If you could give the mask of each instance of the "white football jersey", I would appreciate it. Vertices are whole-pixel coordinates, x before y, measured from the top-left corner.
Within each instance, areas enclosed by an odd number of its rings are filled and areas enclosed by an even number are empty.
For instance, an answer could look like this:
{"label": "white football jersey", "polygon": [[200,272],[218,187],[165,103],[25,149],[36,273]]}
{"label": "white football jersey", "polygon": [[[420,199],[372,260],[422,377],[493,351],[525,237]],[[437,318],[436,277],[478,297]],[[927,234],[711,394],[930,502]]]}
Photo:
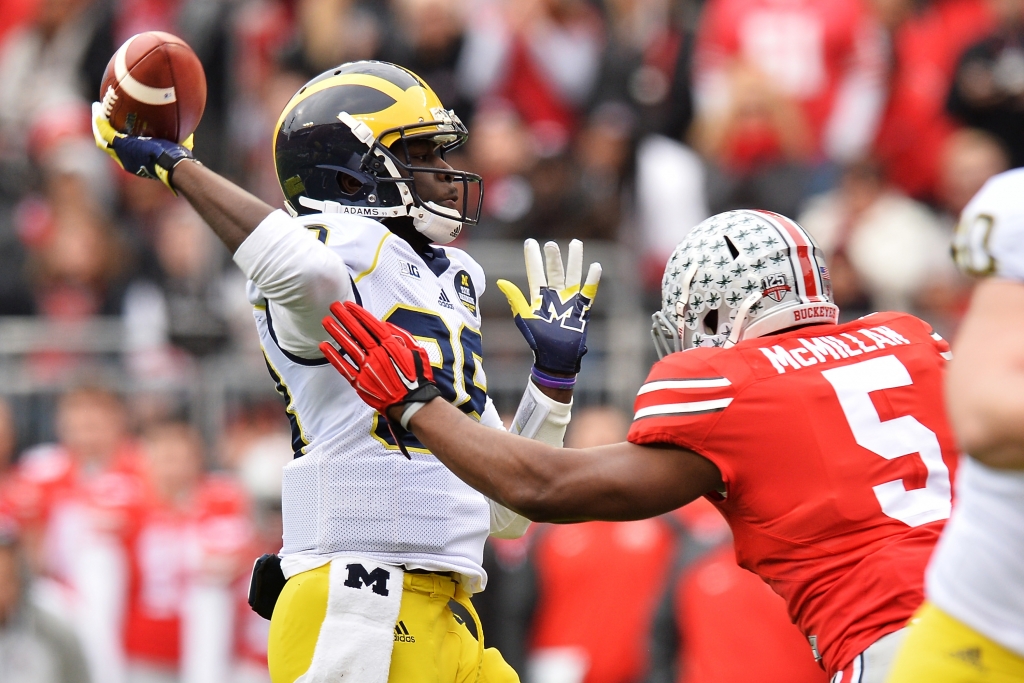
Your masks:
{"label": "white football jersey", "polygon": [[[283,489],[284,544],[282,556],[324,556],[344,552],[364,555],[381,562],[438,571],[457,571],[468,578],[468,591],[481,590],[486,578],[481,566],[483,546],[490,527],[489,501],[454,475],[409,434],[405,442],[413,460],[403,457],[382,417],[364,403],[339,373],[323,358],[302,357],[281,347],[278,323],[290,301],[286,295],[266,296],[250,281],[249,292],[268,368],[287,404],[296,458],[285,467]],[[405,328],[427,350],[436,382],[444,397],[473,418],[499,428],[502,424],[486,393],[478,299],[484,288],[484,275],[479,265],[459,248],[434,248],[433,258],[421,256],[409,244],[372,219],[338,214],[319,214],[291,218],[272,214],[271,220],[299,225],[341,257],[347,270],[352,298],[376,316]]]}
{"label": "white football jersey", "polygon": [[968,274],[984,276],[992,275],[1024,282],[1024,206],[1021,199],[1024,194],[1024,169],[1016,169],[991,177],[963,210],[954,236],[954,254],[958,267]]}
{"label": "white football jersey", "polygon": [[[956,484],[956,504],[927,571],[927,590],[929,599],[949,614],[995,641],[1024,657],[1024,472],[992,469],[966,456],[961,458]],[[963,211],[954,243],[954,253],[959,267],[970,274],[995,276],[1024,282],[1024,169],[1002,173],[990,179]]]}

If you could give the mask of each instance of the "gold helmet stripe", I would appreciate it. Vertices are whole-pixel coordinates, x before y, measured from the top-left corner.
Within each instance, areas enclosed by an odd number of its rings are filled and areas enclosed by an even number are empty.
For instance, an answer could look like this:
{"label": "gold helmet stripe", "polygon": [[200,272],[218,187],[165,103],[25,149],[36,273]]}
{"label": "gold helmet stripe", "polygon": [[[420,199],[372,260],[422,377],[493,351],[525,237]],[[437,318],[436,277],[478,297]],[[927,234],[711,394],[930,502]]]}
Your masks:
{"label": "gold helmet stripe", "polygon": [[310,96],[329,88],[341,85],[361,85],[381,91],[396,100],[396,104],[378,113],[352,115],[358,120],[364,121],[374,133],[375,137],[388,128],[403,125],[413,124],[418,120],[424,120],[421,112],[428,112],[433,108],[441,108],[442,104],[436,94],[428,87],[413,86],[404,91],[398,86],[383,78],[367,74],[349,73],[330,77],[316,83],[295,95],[283,110],[274,129],[272,144],[275,142],[286,117],[296,106]]}

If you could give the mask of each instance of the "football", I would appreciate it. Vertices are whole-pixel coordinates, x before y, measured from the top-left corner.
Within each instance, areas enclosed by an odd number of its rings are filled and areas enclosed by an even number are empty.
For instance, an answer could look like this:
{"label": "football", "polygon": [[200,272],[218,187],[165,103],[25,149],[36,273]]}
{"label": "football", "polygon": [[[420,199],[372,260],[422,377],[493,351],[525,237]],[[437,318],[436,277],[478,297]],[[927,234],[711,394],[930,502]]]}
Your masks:
{"label": "football", "polygon": [[115,129],[128,135],[153,137],[182,143],[196,130],[204,111],[207,93],[205,73],[197,55],[182,39],[165,32],[149,31],[132,36],[116,52],[106,67],[99,95],[105,113]]}

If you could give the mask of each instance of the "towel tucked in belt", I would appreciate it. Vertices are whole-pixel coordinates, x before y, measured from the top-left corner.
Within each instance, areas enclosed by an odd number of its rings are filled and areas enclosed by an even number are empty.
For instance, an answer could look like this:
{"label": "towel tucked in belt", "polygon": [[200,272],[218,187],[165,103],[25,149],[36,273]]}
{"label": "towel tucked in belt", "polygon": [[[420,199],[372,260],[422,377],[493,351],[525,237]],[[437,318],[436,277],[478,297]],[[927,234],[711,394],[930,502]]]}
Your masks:
{"label": "towel tucked in belt", "polygon": [[359,556],[333,557],[330,567],[328,605],[309,669],[295,683],[335,683],[342,680],[363,683],[387,683],[394,640],[394,630],[402,600],[404,571],[400,567],[380,564]]}

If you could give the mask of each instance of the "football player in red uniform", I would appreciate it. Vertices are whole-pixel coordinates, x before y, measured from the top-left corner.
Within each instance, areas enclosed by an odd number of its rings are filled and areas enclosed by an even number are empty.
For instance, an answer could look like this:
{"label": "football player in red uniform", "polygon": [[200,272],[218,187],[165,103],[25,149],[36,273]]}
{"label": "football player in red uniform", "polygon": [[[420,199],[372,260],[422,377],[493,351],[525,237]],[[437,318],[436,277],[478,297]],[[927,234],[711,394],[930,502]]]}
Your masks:
{"label": "football player in red uniform", "polygon": [[427,354],[403,331],[380,322],[354,304],[335,304],[324,323],[345,354],[325,343],[321,348],[366,401],[412,432],[459,477],[492,498],[530,518],[543,521],[628,520],[658,515],[706,495],[725,516],[733,531],[739,564],[758,575],[785,599],[790,614],[830,676],[843,683],[883,680],[910,616],[923,600],[923,570],[951,509],[951,476],[958,453],[944,412],[942,386],[949,346],[919,319],[902,313],[878,313],[840,326],[822,253],[801,226],[778,214],[745,210],[719,214],[694,228],[672,256],[663,281],[663,310],[655,315],[654,338],[661,358],[638,394],[628,442],[592,449],[557,449],[479,426],[442,401],[417,402],[415,392],[432,378]]}

